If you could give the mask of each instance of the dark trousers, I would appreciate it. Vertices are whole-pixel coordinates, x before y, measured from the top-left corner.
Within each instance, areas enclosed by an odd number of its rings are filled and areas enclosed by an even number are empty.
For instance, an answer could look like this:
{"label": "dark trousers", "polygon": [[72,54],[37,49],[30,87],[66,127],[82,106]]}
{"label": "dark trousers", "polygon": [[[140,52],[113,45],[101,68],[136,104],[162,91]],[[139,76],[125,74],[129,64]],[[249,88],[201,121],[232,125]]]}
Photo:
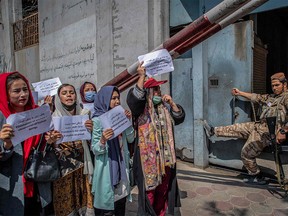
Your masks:
{"label": "dark trousers", "polygon": [[24,215],[27,216],[40,216],[41,214],[41,210],[42,210],[40,201],[36,198],[38,197],[36,196],[32,197],[25,197],[24,202],[24,207],[25,207],[24,211]]}
{"label": "dark trousers", "polygon": [[95,212],[95,216],[114,216],[112,215],[119,216],[125,216],[126,199],[126,197],[123,198],[115,202],[114,205],[115,206],[114,210],[106,210],[94,208]]}
{"label": "dark trousers", "polygon": [[46,207],[42,208],[40,199],[37,185],[34,186],[35,193],[33,197],[24,197],[24,216],[41,216],[52,215],[54,214],[53,203],[54,202],[49,203]]}

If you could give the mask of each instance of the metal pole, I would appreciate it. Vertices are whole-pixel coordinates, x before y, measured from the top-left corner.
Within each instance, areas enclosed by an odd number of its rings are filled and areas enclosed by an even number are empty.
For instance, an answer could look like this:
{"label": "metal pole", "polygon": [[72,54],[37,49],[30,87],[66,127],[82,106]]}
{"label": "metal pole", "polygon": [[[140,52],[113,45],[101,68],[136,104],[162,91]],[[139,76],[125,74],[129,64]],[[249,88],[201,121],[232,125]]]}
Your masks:
{"label": "metal pole", "polygon": [[261,5],[268,1],[269,0],[253,0],[242,7],[233,13],[222,20],[217,24],[213,26],[206,31],[196,37],[193,37],[187,40],[183,43],[177,47],[171,52],[172,58],[176,58],[190,49],[195,46],[202,42],[209,37],[214,34],[231,24],[238,20],[240,18],[244,16],[252,11]]}

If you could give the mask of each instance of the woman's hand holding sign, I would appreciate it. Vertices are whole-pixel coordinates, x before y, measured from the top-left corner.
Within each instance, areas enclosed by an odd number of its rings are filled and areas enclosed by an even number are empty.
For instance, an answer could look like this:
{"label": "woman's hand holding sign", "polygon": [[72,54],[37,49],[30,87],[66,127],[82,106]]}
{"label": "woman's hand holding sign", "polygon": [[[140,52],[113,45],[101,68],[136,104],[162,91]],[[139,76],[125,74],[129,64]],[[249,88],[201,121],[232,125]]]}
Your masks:
{"label": "woman's hand holding sign", "polygon": [[107,129],[105,129],[102,133],[101,139],[100,140],[101,144],[105,145],[105,144],[114,134],[114,133],[113,129],[109,128]]}
{"label": "woman's hand holding sign", "polygon": [[9,149],[11,148],[13,144],[12,145],[11,138],[14,136],[14,132],[12,126],[9,124],[4,124],[0,132],[0,140],[1,138],[4,142],[4,147],[5,149]]}

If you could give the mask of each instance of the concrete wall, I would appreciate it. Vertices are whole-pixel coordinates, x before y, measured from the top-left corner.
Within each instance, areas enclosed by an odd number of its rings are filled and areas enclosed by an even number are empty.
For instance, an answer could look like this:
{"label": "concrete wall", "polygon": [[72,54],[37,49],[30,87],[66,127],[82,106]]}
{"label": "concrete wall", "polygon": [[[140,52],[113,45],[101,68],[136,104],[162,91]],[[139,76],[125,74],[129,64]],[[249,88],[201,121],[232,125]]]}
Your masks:
{"label": "concrete wall", "polygon": [[39,71],[40,67],[39,62],[39,46],[37,45],[31,47],[15,52],[15,63],[17,71],[18,71],[24,75],[24,76],[29,77],[29,81],[32,83],[34,82],[38,82],[40,79],[40,75]]}
{"label": "concrete wall", "polygon": [[87,80],[94,82],[98,88],[122,71],[137,60],[138,55],[144,54],[158,45],[162,43],[164,39],[168,37],[169,28],[168,21],[168,3],[163,1],[147,1],[137,0],[133,1],[125,0],[108,0],[104,1],[82,0],[52,0],[48,1],[39,1],[39,27],[40,41],[39,45],[40,61],[40,79],[42,80],[54,77],[59,77],[62,82],[73,83],[77,89],[82,83]]}
{"label": "concrete wall", "polygon": [[12,24],[17,20],[22,17],[22,14],[20,9],[22,5],[20,0],[1,0],[0,3],[0,72],[7,71],[14,71],[15,69],[14,52],[13,37],[13,33]]}
{"label": "concrete wall", "polygon": [[95,1],[84,1],[80,0],[76,1],[59,1],[54,0],[50,1],[38,1],[39,21],[39,42],[40,64],[40,79],[43,80],[50,78],[59,77],[62,83],[70,83],[79,86],[83,81],[88,80],[95,82],[96,78],[97,63],[96,58],[96,20],[95,9],[96,5]]}

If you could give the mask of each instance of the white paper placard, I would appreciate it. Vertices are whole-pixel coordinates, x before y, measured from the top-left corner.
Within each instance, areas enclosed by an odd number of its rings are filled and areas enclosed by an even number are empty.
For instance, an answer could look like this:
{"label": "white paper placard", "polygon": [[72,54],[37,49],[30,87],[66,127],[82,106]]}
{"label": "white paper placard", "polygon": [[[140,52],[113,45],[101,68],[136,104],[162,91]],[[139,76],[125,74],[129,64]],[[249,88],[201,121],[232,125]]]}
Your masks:
{"label": "white paper placard", "polygon": [[18,113],[12,114],[7,118],[7,124],[9,124],[13,127],[14,133],[14,138],[13,136],[11,140],[14,146],[20,143],[28,138],[38,134],[41,134],[46,132],[49,131],[52,118],[49,105],[43,105],[38,108]]}
{"label": "white paper placard", "polygon": [[99,115],[99,119],[103,128],[103,129],[112,128],[114,132],[114,136],[110,138],[112,139],[116,137],[126,129],[132,125],[130,121],[125,114],[125,111],[122,106],[119,105],[100,116]]}
{"label": "white paper placard", "polygon": [[74,115],[76,116],[71,116],[53,117],[54,129],[60,131],[62,135],[61,139],[57,141],[57,144],[64,142],[68,142],[80,140],[90,140],[91,138],[91,134],[85,126],[85,122],[90,119],[88,115]]}
{"label": "white paper placard", "polygon": [[139,62],[140,62],[144,61],[143,66],[145,66],[146,71],[146,75],[150,77],[153,76],[159,75],[165,73],[174,71],[174,67],[173,64],[172,59],[169,53],[166,49],[161,49],[138,57]]}
{"label": "white paper placard", "polygon": [[62,84],[59,78],[59,77],[55,78],[42,81],[36,83],[32,83],[34,90],[38,92],[38,100],[42,100],[43,99],[48,95],[53,96],[57,94],[58,87]]}
{"label": "white paper placard", "polygon": [[83,108],[89,110],[90,110],[91,114],[92,117],[95,111],[94,107],[94,103],[83,103]]}

